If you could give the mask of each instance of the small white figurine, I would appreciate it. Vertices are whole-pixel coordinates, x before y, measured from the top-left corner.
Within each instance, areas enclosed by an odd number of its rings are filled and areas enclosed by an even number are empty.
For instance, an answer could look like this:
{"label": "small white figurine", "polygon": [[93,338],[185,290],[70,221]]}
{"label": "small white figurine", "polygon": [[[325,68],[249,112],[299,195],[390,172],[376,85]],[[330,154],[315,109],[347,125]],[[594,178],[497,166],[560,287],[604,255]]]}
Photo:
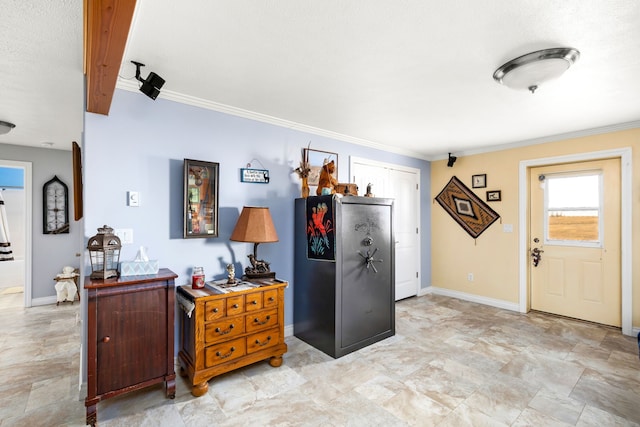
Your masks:
{"label": "small white figurine", "polygon": [[62,273],[56,275],[56,282],[55,287],[57,295],[57,303],[65,301],[74,301],[77,291],[77,287],[75,283],[74,279],[78,274],[74,272],[74,268],[69,266],[65,266]]}

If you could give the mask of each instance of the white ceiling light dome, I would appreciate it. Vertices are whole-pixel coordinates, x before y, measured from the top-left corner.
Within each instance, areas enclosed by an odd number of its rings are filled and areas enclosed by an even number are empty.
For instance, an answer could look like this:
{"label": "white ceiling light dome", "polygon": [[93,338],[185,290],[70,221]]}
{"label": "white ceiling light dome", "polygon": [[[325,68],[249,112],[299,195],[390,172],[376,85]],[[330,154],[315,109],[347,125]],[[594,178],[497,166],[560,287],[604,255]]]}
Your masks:
{"label": "white ceiling light dome", "polygon": [[536,51],[521,56],[509,61],[501,66],[494,72],[493,77],[495,81],[510,88],[520,90],[529,90],[533,94],[538,87],[544,83],[559,77],[579,58],[580,52],[574,48],[563,47],[561,48],[553,48]]}

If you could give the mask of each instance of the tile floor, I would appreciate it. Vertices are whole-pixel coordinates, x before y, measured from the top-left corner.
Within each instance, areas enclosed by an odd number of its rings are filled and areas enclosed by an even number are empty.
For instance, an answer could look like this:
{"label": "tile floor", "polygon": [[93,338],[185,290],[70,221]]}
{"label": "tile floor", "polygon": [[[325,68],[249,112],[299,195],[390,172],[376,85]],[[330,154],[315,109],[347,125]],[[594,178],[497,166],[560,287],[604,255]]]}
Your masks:
{"label": "tile floor", "polygon": [[[271,368],[266,361],[211,380],[208,394],[194,399],[186,383],[178,377],[176,399],[166,399],[160,385],[100,402],[98,406],[98,425],[104,426],[501,426],[640,426],[640,363],[636,339],[622,336],[619,330],[538,313],[525,315],[431,294],[397,303],[397,335],[356,352],[335,360],[294,337],[287,337],[289,348],[281,368]],[[84,426],[85,407],[77,389],[80,343],[79,303],[21,309],[19,303],[13,306],[0,296],[0,426]]]}

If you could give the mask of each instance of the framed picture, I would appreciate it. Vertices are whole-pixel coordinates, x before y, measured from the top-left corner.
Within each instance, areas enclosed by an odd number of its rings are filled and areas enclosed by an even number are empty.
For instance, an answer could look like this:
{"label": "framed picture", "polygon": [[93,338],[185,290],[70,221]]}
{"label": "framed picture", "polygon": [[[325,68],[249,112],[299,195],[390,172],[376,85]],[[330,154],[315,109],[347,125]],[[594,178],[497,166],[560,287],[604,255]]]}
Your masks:
{"label": "framed picture", "polygon": [[495,201],[501,201],[501,191],[499,190],[495,190],[493,191],[487,191],[486,194],[486,199],[488,202]]}
{"label": "framed picture", "polygon": [[219,163],[184,159],[184,217],[183,238],[209,238],[218,236],[218,217]]}
{"label": "framed picture", "polygon": [[476,175],[472,175],[472,188],[486,188],[486,174],[480,174]]}
{"label": "framed picture", "polygon": [[310,172],[308,178],[308,184],[311,186],[317,186],[319,181],[320,172],[325,160],[329,161],[334,160],[335,164],[335,169],[333,176],[337,181],[338,173],[338,154],[329,152],[310,149],[305,149],[305,157],[308,159],[310,167]]}

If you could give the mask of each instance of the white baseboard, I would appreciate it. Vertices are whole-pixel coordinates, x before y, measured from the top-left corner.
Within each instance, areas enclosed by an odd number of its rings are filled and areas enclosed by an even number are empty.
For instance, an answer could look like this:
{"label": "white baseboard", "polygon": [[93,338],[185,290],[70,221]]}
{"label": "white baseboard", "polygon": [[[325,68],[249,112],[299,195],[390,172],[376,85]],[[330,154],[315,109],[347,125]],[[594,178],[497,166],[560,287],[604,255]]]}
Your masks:
{"label": "white baseboard", "polygon": [[289,337],[294,335],[294,325],[292,324],[288,325],[286,325],[284,329],[284,335],[285,337]]}
{"label": "white baseboard", "polygon": [[428,293],[456,298],[463,300],[486,305],[507,310],[519,312],[519,304],[501,300],[490,298],[453,290],[431,286],[429,289]]}
{"label": "white baseboard", "polygon": [[420,288],[420,289],[417,295],[418,297],[426,295],[432,293],[432,286],[427,286],[429,287]]}

